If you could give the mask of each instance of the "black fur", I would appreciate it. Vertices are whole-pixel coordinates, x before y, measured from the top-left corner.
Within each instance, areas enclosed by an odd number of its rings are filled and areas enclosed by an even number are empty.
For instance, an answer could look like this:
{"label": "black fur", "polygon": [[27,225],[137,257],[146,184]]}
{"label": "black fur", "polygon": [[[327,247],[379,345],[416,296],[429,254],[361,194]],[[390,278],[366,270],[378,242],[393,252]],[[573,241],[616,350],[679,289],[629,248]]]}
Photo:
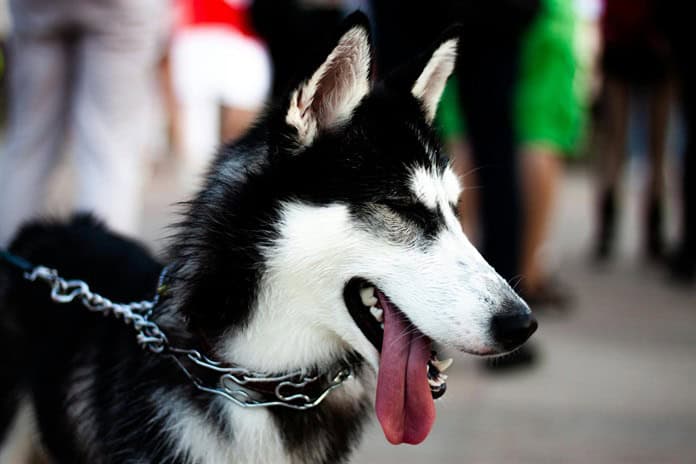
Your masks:
{"label": "black fur", "polygon": [[[418,70],[404,68],[401,85],[378,85],[344,126],[321,133],[308,148],[298,149],[295,131],[285,123],[285,106],[274,109],[239,144],[224,147],[217,157],[199,194],[191,201],[165,258],[171,290],[154,316],[177,345],[200,347],[200,335],[215,349],[222,335],[247,323],[264,266],[259,247],[271,243],[278,233],[276,226],[281,202],[291,200],[322,206],[336,202],[348,205],[356,221],[374,231],[377,209],[394,211],[398,228],[415,227],[433,237],[442,225],[441,218],[416,203],[406,182],[410,168],[441,163],[439,145],[418,104],[409,91]],[[119,321],[86,311],[80,304],[61,306],[50,303],[47,288],[26,282],[19,273],[0,267],[0,351],[11,358],[0,379],[0,434],[7,426],[21,391],[29,391],[37,412],[42,442],[57,463],[184,462],[172,455],[164,420],[158,413],[164,400],[182,400],[210,419],[222,439],[235,435],[220,410],[219,400],[197,391],[170,360],[144,351],[136,344],[133,330]],[[109,232],[91,217],[79,216],[64,224],[46,222],[25,226],[12,246],[13,252],[33,262],[55,268],[65,277],[85,279],[95,291],[119,302],[152,298],[162,265],[139,244]],[[330,400],[307,413],[275,408],[272,413],[288,451],[299,462],[310,462],[312,447],[325,443],[325,462],[342,462],[357,442],[371,402],[365,396],[349,407],[335,407]],[[76,421],[65,412],[80,401],[90,406],[79,413],[86,422],[95,425],[93,442],[79,441]],[[416,240],[400,233],[391,233],[381,225],[390,240]],[[347,25],[366,21],[354,16]],[[361,376],[360,360],[356,358],[357,376]],[[417,59],[413,66],[422,70],[423,63]],[[84,391],[73,389],[84,382]]]}

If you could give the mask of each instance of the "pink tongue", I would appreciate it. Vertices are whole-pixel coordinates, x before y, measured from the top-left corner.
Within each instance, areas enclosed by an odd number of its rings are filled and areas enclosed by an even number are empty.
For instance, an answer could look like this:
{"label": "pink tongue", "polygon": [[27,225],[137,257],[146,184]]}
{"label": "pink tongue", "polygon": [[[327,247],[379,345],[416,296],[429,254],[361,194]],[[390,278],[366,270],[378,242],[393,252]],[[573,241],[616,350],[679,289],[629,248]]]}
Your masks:
{"label": "pink tongue", "polygon": [[381,292],[377,292],[384,314],[384,329],[375,406],[378,419],[389,442],[393,444],[407,443],[417,444],[423,441],[429,433],[435,420],[435,407],[427,380],[427,363],[430,357],[431,341],[407,323]]}

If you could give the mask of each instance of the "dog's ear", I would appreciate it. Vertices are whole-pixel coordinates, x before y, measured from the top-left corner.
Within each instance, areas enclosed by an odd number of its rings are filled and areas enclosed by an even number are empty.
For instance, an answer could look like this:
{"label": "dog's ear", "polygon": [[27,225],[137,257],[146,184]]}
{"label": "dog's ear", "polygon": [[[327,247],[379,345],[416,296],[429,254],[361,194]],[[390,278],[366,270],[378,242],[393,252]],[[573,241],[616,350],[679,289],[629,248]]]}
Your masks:
{"label": "dog's ear", "polygon": [[367,18],[363,13],[355,12],[344,21],[343,33],[335,46],[324,61],[313,73],[310,78],[304,81],[291,92],[289,103],[285,118],[286,123],[296,129],[299,143],[305,146],[310,144],[321,130],[334,127],[349,119],[355,109],[370,90],[371,60],[371,48],[369,27]]}
{"label": "dog's ear", "polygon": [[433,122],[439,102],[447,81],[454,70],[457,58],[457,52],[461,30],[460,26],[452,26],[445,31],[431,47],[428,52],[419,56],[412,62],[398,69],[386,79],[386,84],[391,87],[402,88],[407,85],[410,92],[420,103],[424,112],[426,120],[429,124]]}
{"label": "dog's ear", "polygon": [[411,89],[411,93],[421,102],[428,123],[432,123],[434,119],[440,99],[444,90],[446,83],[454,69],[457,57],[458,38],[449,38],[438,46],[433,53],[420,75]]}

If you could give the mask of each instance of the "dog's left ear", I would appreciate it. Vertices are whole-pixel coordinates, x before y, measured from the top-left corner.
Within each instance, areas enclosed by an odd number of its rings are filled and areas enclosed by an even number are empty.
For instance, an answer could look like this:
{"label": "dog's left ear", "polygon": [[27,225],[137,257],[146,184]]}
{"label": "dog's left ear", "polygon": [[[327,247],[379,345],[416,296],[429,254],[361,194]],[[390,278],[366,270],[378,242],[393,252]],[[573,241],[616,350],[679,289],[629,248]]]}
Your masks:
{"label": "dog's left ear", "polygon": [[359,103],[370,92],[371,56],[370,36],[367,16],[357,11],[344,20],[344,32],[333,49],[324,61],[311,76],[291,92],[290,100],[285,119],[286,123],[297,130],[298,143],[304,146],[311,144],[320,131],[334,127],[348,120]]}

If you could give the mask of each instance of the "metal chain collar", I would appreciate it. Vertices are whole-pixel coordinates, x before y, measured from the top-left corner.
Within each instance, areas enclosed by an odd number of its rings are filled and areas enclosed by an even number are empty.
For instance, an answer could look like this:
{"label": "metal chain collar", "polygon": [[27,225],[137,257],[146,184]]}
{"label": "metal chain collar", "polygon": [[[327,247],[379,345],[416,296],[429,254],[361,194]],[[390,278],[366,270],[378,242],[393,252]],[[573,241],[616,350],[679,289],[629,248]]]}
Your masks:
{"label": "metal chain collar", "polygon": [[[154,300],[126,303],[115,303],[105,297],[91,291],[87,284],[80,280],[66,280],[59,276],[56,270],[41,266],[37,266],[23,274],[26,279],[33,282],[40,281],[47,283],[51,288],[50,296],[54,302],[62,304],[78,301],[89,310],[118,318],[135,329],[138,343],[144,348],[156,354],[169,355],[192,382],[198,390],[220,396],[243,408],[254,408],[278,406],[299,410],[306,410],[317,406],[335,389],[339,387],[354,374],[352,367],[344,361],[335,374],[321,373],[313,376],[301,371],[275,376],[254,372],[239,366],[233,366],[212,360],[195,350],[172,347],[166,336],[155,322],[150,319],[152,311],[158,302],[160,294],[159,289]],[[181,361],[186,359],[195,365],[213,372],[219,376],[216,386],[207,385]],[[254,398],[254,385],[275,383],[274,398]],[[311,394],[304,391],[304,387],[319,381],[323,376],[326,380],[326,385]],[[160,276],[158,288],[162,286],[165,269]]]}

